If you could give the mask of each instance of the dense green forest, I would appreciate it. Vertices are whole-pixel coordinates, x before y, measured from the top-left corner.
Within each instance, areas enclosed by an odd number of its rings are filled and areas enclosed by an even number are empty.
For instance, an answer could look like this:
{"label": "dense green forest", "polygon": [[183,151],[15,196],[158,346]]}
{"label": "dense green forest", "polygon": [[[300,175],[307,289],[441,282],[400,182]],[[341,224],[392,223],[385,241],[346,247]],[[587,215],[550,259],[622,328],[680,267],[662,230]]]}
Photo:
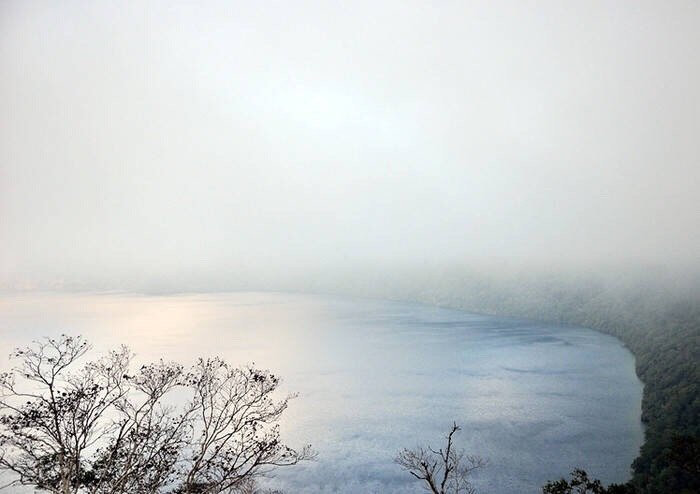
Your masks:
{"label": "dense green forest", "polygon": [[657,270],[587,274],[579,272],[566,275],[523,272],[496,275],[489,273],[453,269],[382,275],[370,281],[348,276],[343,291],[411,300],[477,312],[528,318],[593,328],[618,337],[636,357],[636,372],[644,384],[642,420],[646,427],[645,442],[632,466],[633,476],[630,483],[638,493],[700,493],[700,284],[694,276],[673,274]]}

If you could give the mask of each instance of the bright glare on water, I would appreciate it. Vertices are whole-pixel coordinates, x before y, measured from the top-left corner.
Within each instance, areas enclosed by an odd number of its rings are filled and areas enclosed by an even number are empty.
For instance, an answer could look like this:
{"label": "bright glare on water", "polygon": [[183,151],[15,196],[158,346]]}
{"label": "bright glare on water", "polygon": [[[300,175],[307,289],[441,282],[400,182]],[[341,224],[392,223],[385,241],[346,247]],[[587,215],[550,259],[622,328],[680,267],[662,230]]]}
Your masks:
{"label": "bright glare on water", "polygon": [[292,447],[310,442],[319,453],[318,461],[279,472],[268,484],[290,493],[418,493],[422,488],[392,462],[397,449],[428,443],[438,446],[453,420],[464,427],[458,438],[459,446],[490,461],[475,479],[480,492],[497,494],[536,493],[547,479],[558,478],[579,465],[606,482],[626,480],[643,437],[640,421],[641,384],[635,375],[633,356],[615,339],[590,330],[473,314],[418,304],[277,293],[238,293],[226,294],[159,296],[103,294],[20,294],[0,298],[0,329],[2,336],[0,363],[5,370],[9,351],[38,337],[65,333],[86,335],[99,353],[123,343],[130,346],[141,362],[161,358],[189,363],[199,356],[218,355],[233,363],[254,363],[284,377],[284,392],[298,392],[283,420],[283,437]]}

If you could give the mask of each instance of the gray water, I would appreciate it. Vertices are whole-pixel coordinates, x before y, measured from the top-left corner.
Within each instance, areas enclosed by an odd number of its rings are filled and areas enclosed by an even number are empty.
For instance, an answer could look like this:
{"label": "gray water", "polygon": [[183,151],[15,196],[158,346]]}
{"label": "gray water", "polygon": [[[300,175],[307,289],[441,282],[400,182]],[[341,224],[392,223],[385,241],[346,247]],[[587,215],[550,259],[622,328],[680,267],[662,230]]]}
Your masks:
{"label": "gray water", "polygon": [[280,471],[267,483],[291,493],[419,493],[422,487],[391,462],[397,449],[423,444],[438,445],[454,420],[464,428],[458,437],[459,446],[490,461],[474,479],[480,493],[536,493],[547,479],[557,478],[580,466],[606,482],[625,481],[644,435],[640,423],[641,384],[635,375],[633,356],[615,339],[590,330],[466,313],[419,304],[274,293],[237,293],[233,294],[155,296],[111,294],[18,294],[0,297],[0,329],[2,337],[0,364],[6,369],[9,350],[34,338],[65,333],[86,335],[94,344],[96,353],[126,342],[143,361],[161,358],[190,362],[197,356],[218,355],[234,363],[254,363],[284,377],[284,392],[298,392],[282,423],[283,438],[292,446],[311,443],[319,453],[319,461]]}

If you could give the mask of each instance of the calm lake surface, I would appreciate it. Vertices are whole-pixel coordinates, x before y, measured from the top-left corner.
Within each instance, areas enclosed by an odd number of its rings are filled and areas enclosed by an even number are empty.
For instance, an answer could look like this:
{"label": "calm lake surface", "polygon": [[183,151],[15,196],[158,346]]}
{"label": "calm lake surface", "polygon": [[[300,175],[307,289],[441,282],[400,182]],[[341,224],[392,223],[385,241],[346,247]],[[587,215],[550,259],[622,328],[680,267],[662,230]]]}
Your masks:
{"label": "calm lake surface", "polygon": [[626,480],[644,436],[640,422],[641,384],[634,374],[634,359],[618,340],[590,330],[480,315],[418,304],[304,295],[268,293],[235,293],[229,294],[157,296],[110,294],[11,294],[0,297],[0,364],[7,369],[7,353],[37,337],[66,333],[86,335],[99,353],[123,343],[130,345],[142,362],[162,358],[190,363],[198,356],[218,355],[233,363],[254,363],[284,377],[284,392],[297,392],[282,422],[283,438],[292,446],[310,443],[319,451],[319,461],[279,472],[268,484],[291,493],[419,493],[422,488],[391,461],[397,449],[428,443],[438,446],[453,420],[462,425],[458,445],[490,461],[474,481],[482,494],[538,493],[545,480],[562,476],[578,465],[606,482]]}

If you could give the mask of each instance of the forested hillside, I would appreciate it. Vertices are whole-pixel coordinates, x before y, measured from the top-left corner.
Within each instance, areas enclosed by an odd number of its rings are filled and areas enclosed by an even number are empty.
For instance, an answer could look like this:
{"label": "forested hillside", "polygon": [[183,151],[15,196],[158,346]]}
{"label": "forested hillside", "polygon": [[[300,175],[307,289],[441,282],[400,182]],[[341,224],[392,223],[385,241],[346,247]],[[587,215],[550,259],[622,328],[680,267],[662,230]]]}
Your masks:
{"label": "forested hillside", "polygon": [[633,483],[637,491],[645,494],[664,493],[700,492],[700,365],[700,286],[692,276],[679,277],[656,271],[642,273],[546,275],[522,272],[508,275],[487,275],[482,272],[451,270],[442,270],[432,273],[418,272],[379,276],[371,281],[348,277],[343,289],[358,293],[419,301],[478,312],[521,317],[589,327],[618,337],[635,354],[637,374],[644,384],[642,419],[646,427],[646,440],[633,466]]}

